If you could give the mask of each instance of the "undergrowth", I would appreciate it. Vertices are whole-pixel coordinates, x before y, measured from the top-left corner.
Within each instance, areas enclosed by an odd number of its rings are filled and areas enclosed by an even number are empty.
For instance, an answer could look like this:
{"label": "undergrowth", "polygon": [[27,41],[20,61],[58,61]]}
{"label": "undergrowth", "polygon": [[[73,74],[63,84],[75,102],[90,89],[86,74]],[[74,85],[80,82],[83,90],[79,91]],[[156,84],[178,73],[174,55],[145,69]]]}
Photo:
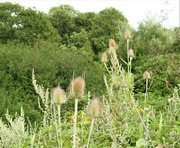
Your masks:
{"label": "undergrowth", "polygon": [[[32,81],[36,92],[39,96],[39,107],[43,114],[43,122],[35,129],[27,123],[25,123],[25,119],[23,109],[21,109],[21,114],[12,118],[7,111],[6,118],[7,122],[3,123],[0,119],[0,147],[8,148],[25,147],[60,147],[67,148],[71,147],[84,148],[90,147],[103,148],[109,147],[114,148],[126,147],[137,148],[145,147],[168,148],[176,148],[180,147],[180,121],[179,117],[180,109],[180,100],[178,92],[180,89],[180,85],[174,89],[171,97],[163,102],[166,102],[161,110],[156,110],[151,102],[153,100],[157,98],[158,100],[158,96],[153,96],[149,91],[153,82],[151,77],[152,73],[147,71],[141,76],[144,78],[145,86],[145,92],[141,94],[140,99],[134,92],[134,79],[135,75],[132,72],[132,65],[135,55],[133,50],[128,47],[131,39],[131,34],[129,30],[126,30],[125,35],[127,43],[127,61],[117,56],[116,51],[119,50],[117,45],[113,39],[109,39],[109,48],[102,55],[102,61],[107,71],[107,75],[103,76],[106,89],[106,93],[101,96],[97,96],[93,95],[89,92],[85,93],[84,78],[77,78],[73,78],[70,87],[66,92],[59,86],[57,91],[50,91],[37,83],[33,69],[32,76]],[[126,70],[122,67],[127,67]],[[157,105],[160,102],[156,101]],[[52,94],[56,92],[58,94]]]}

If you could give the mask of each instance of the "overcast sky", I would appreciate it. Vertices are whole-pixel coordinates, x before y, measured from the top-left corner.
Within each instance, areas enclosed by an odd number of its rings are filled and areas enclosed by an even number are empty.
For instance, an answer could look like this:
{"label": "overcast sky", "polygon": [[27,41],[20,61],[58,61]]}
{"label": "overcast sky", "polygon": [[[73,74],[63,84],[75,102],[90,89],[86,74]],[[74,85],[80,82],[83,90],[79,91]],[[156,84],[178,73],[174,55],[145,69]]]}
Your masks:
{"label": "overcast sky", "polygon": [[102,10],[109,7],[113,7],[117,9],[122,12],[129,21],[129,24],[135,28],[139,27],[138,26],[138,22],[144,20],[149,13],[153,16],[155,16],[157,20],[162,21],[160,20],[164,20],[163,23],[164,26],[170,28],[175,27],[179,27],[180,25],[180,11],[179,4],[180,6],[179,0],[0,0],[0,2],[6,2],[8,1],[14,3],[18,3],[23,6],[28,7],[36,7],[36,9],[42,11],[46,13],[48,13],[48,11],[51,7],[58,6],[62,4],[68,4],[72,6],[77,10],[81,12],[95,12],[97,13]]}

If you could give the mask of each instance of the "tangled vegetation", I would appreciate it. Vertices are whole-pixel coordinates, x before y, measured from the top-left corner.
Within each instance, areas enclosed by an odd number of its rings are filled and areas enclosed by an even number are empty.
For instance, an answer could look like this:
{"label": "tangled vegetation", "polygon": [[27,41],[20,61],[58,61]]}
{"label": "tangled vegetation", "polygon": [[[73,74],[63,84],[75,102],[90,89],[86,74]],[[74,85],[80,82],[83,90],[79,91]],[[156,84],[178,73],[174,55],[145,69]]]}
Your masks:
{"label": "tangled vegetation", "polygon": [[[0,121],[0,147],[8,148],[25,147],[59,147],[63,148],[76,147],[94,147],[98,148],[107,147],[117,148],[122,147],[160,147],[167,148],[171,147],[176,148],[180,147],[180,121],[179,117],[180,109],[180,81],[179,77],[180,73],[179,32],[180,28],[168,29],[163,27],[160,23],[150,19],[140,23],[139,27],[136,31],[128,25],[128,20],[117,10],[113,8],[107,8],[96,14],[92,12],[85,13],[81,13],[68,5],[62,5],[51,8],[48,14],[30,8],[26,9],[18,4],[6,3],[0,3],[0,15],[2,19],[0,23],[0,58],[1,62],[0,69],[0,112],[1,116]],[[103,22],[107,18],[114,23]]]}

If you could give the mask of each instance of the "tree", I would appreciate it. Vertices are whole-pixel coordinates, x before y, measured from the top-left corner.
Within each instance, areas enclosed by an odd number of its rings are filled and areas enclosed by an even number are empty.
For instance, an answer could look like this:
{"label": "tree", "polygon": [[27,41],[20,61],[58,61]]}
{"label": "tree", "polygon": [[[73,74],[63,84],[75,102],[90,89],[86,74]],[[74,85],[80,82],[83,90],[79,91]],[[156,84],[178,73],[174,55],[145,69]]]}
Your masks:
{"label": "tree", "polygon": [[72,7],[73,6],[67,5],[61,5],[57,7],[53,7],[50,9],[48,14],[52,24],[53,24],[53,25],[58,31],[59,35],[63,38],[62,43],[64,44],[68,44],[69,40],[68,42],[70,36],[72,33],[72,32],[76,31],[76,27],[74,21],[75,17],[77,16],[79,12]]}
{"label": "tree", "polygon": [[5,3],[0,3],[0,17],[2,18],[0,24],[0,31],[1,37],[0,35],[0,40],[2,43],[6,43],[9,41],[13,41],[17,43],[25,43],[33,45],[36,40],[40,39],[49,40],[57,42],[61,41],[60,40],[60,38],[58,34],[56,29],[54,28],[53,27],[49,19],[46,14],[43,13],[30,8],[26,9],[18,4],[14,4],[7,2]]}
{"label": "tree", "polygon": [[92,12],[87,12],[85,13],[80,13],[76,16],[78,17],[75,17],[75,24],[77,27],[76,31],[77,29],[77,31],[83,29],[84,29],[88,32],[91,30],[92,26],[93,19],[96,15],[96,13]]}
{"label": "tree", "polygon": [[[104,42],[104,44],[108,43],[108,42],[110,38],[114,38],[116,40],[120,40],[116,37],[118,37],[118,24],[120,23],[127,24],[128,22],[126,18],[124,17],[122,13],[114,8],[106,8],[98,13],[93,19],[92,25],[92,29],[90,31],[90,37],[93,47],[95,53],[101,52],[103,50],[107,48],[103,45]],[[120,30],[123,32],[124,32],[124,30]]]}
{"label": "tree", "polygon": [[136,55],[141,56],[139,55],[152,54],[150,55],[164,54],[168,52],[169,52],[170,48],[172,45],[173,41],[172,34],[171,30],[169,30],[163,27],[161,23],[157,22],[152,18],[146,18],[148,19],[144,21],[139,24],[138,31],[135,33],[134,38],[135,36],[134,40],[135,46],[133,47],[137,50]]}

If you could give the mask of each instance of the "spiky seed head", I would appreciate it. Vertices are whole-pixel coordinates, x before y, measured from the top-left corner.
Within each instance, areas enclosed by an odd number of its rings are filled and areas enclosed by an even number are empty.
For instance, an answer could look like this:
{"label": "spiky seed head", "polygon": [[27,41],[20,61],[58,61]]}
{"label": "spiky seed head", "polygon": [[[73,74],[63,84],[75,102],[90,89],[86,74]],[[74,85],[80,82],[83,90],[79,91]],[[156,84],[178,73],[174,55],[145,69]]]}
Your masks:
{"label": "spiky seed head", "polygon": [[109,39],[109,49],[111,47],[116,48],[116,44],[114,39]]}
{"label": "spiky seed head", "polygon": [[73,79],[71,83],[70,90],[70,95],[73,99],[74,98],[78,99],[83,98],[84,94],[85,86],[85,82],[83,78],[82,77],[78,77],[74,79]]}
{"label": "spiky seed head", "polygon": [[113,55],[113,53],[114,55],[116,51],[114,47],[109,47],[108,53]]}
{"label": "spiky seed head", "polygon": [[134,53],[133,49],[130,49],[128,52],[128,56],[132,58],[134,57]]}
{"label": "spiky seed head", "polygon": [[58,87],[53,88],[51,92],[51,100],[53,104],[62,104],[66,102],[67,101],[65,93],[63,89],[62,90],[60,86],[56,86]]}
{"label": "spiky seed head", "polygon": [[108,59],[107,52],[103,52],[101,56],[101,62],[106,63],[108,62]]}
{"label": "spiky seed head", "polygon": [[126,28],[125,33],[125,39],[130,39],[131,37],[131,33],[128,28],[127,30]]}
{"label": "spiky seed head", "polygon": [[93,98],[90,102],[87,112],[88,115],[94,118],[96,118],[101,117],[103,109],[103,106],[101,101],[97,98]]}
{"label": "spiky seed head", "polygon": [[120,82],[120,87],[127,87],[127,83],[125,79],[123,78]]}
{"label": "spiky seed head", "polygon": [[151,79],[151,76],[149,72],[147,71],[146,70],[143,74],[143,78],[146,79]]}

